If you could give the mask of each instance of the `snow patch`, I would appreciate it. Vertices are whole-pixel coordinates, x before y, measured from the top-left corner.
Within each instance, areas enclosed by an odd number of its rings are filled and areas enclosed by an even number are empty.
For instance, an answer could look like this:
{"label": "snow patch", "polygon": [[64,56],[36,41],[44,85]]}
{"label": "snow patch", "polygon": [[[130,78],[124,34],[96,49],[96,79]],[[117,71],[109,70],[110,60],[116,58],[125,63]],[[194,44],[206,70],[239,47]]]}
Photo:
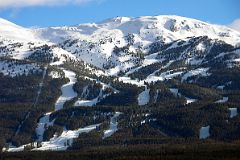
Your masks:
{"label": "snow patch", "polygon": [[207,126],[205,127],[201,127],[199,135],[199,139],[207,139],[210,135],[210,131],[209,133],[210,127],[211,126]]}
{"label": "snow patch", "polygon": [[203,52],[207,49],[206,48],[204,44],[203,43],[199,43],[196,47],[197,50]]}
{"label": "snow patch", "polygon": [[190,99],[192,98],[185,97],[187,102],[185,103],[188,104],[193,103],[197,101],[197,99]]}
{"label": "snow patch", "polygon": [[91,107],[96,105],[99,101],[99,97],[96,98],[92,100],[77,100],[74,104],[75,107],[83,106],[87,107]]}
{"label": "snow patch", "polygon": [[216,103],[224,103],[228,102],[229,98],[227,97],[222,97],[224,98],[215,102]]}
{"label": "snow patch", "polygon": [[147,87],[145,87],[145,90],[138,95],[138,104],[139,106],[143,106],[148,104],[150,99],[150,94],[149,96],[150,89],[147,89]]}
{"label": "snow patch", "polygon": [[49,77],[50,76],[54,79],[56,79],[61,78],[61,74],[60,76],[59,72],[55,71],[53,71],[49,73]]}
{"label": "snow patch", "polygon": [[230,118],[232,118],[238,115],[238,109],[236,108],[229,108],[230,114]]}

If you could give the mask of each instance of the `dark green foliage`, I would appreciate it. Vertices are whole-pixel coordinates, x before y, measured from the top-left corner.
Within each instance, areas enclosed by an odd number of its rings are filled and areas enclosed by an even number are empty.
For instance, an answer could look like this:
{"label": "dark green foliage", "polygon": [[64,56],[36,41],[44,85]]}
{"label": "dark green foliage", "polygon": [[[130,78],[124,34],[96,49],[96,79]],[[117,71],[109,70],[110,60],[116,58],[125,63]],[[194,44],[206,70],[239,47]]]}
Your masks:
{"label": "dark green foliage", "polygon": [[52,49],[51,51],[52,47],[47,45],[44,45],[39,47],[35,47],[31,50],[35,51],[27,58],[30,60],[40,62],[48,63],[52,61],[53,56]]}
{"label": "dark green foliage", "polygon": [[[240,115],[230,119],[229,108],[240,108],[240,80],[239,67],[229,66],[226,62],[237,55],[232,54],[237,48],[217,40],[213,40],[207,37],[190,37],[185,40],[179,40],[166,44],[159,40],[148,47],[148,53],[144,53],[141,45],[134,53],[129,49],[134,42],[134,35],[130,34],[125,37],[128,44],[120,48],[115,46],[113,55],[107,59],[103,68],[108,69],[115,66],[113,59],[120,63],[116,57],[125,55],[129,56],[136,67],[140,67],[145,56],[155,56],[159,62],[143,67],[128,76],[134,79],[136,78],[141,80],[153,73],[158,76],[182,71],[184,73],[199,68],[209,68],[209,76],[203,77],[198,75],[190,77],[184,82],[179,75],[171,80],[165,80],[149,84],[145,83],[150,92],[150,102],[144,106],[138,106],[137,101],[138,96],[145,88],[119,82],[115,76],[98,76],[93,73],[94,70],[102,70],[80,60],[76,60],[65,56],[66,62],[61,66],[76,73],[78,82],[72,88],[77,92],[78,96],[64,104],[64,109],[51,114],[50,120],[54,122],[53,126],[45,127],[44,140],[48,140],[54,136],[60,135],[65,127],[69,130],[74,130],[95,124],[101,124],[97,129],[89,133],[80,134],[74,141],[71,151],[61,153],[47,152],[41,157],[39,152],[32,153],[4,154],[9,158],[23,159],[27,156],[37,159],[50,159],[60,155],[59,159],[158,159],[163,157],[167,159],[181,159],[180,155],[186,159],[185,155],[189,155],[193,159],[214,159],[220,155],[235,156],[239,159],[239,144],[235,145],[240,140]],[[47,75],[52,71],[59,71],[61,78],[53,79],[48,76],[44,79],[44,84],[36,108],[32,108],[38,92],[42,74],[37,72],[26,76],[19,76],[12,78],[0,74],[0,147],[1,149],[8,141],[17,146],[36,141],[35,131],[38,120],[46,113],[53,110],[54,104],[61,93],[61,86],[69,81],[63,77],[63,72],[58,67],[48,66]],[[52,53],[52,47],[46,45],[34,49],[34,53],[27,60],[40,62],[42,68],[53,59],[58,60]],[[109,85],[119,91],[114,93],[113,89],[109,88],[102,94],[110,94],[94,107],[73,107],[77,99],[91,100],[99,96],[103,87],[99,81]],[[103,139],[103,131],[109,128],[110,119],[116,111],[122,112],[118,120],[118,130],[110,137]],[[62,44],[62,48],[75,46],[76,50],[71,54],[81,56],[82,49],[78,42],[82,40],[67,40]],[[206,140],[199,140],[199,128],[210,125],[210,137]],[[202,65],[189,64],[190,58],[203,59]],[[89,52],[98,44],[85,42],[88,47],[85,52]],[[223,97],[229,97],[228,102],[221,104],[215,102]],[[112,38],[100,40],[100,45],[113,41]],[[195,98],[196,102],[187,105],[186,98]],[[175,87],[181,94],[175,95],[169,90]],[[198,50],[198,44],[203,44],[206,50]],[[130,69],[118,73],[123,77]],[[12,52],[13,50],[2,47],[1,50]],[[29,151],[33,146],[26,146],[25,151]],[[216,57],[223,52],[227,52],[224,56]],[[228,148],[218,142],[223,141]],[[21,123],[19,133],[15,134]],[[202,155],[196,158],[195,153]],[[225,86],[223,90],[217,86]],[[225,142],[232,142],[231,146]],[[216,151],[220,151],[221,153],[216,155]],[[23,44],[13,44],[17,46]],[[176,30],[173,26],[172,31]]]}
{"label": "dark green foliage", "polygon": [[[14,78],[9,77],[0,75],[0,80],[2,84],[0,88],[1,92],[0,93],[0,111],[1,109],[0,116],[0,138],[2,138],[6,141],[3,142],[11,142],[17,146],[28,143],[32,142],[36,138],[35,131],[37,124],[39,118],[48,111],[52,109],[58,97],[61,93],[60,86],[67,82],[66,80],[58,79],[53,79],[50,77],[46,76],[40,97],[37,105],[33,109],[34,104],[39,88],[39,84],[42,78],[42,72],[41,74],[37,74],[25,76],[18,76]],[[23,122],[17,135],[15,134],[19,126]],[[1,146],[5,144],[0,144]],[[29,116],[25,115],[29,114]]]}
{"label": "dark green foliage", "polygon": [[[10,140],[14,135],[22,119],[24,119],[24,118],[27,113],[27,112],[31,107],[31,105],[27,104],[0,104],[0,111],[1,109],[0,116],[0,139],[2,139],[1,142],[6,142]],[[6,143],[0,144],[2,147]]]}
{"label": "dark green foliage", "polygon": [[159,69],[163,66],[163,63],[156,63],[149,65],[141,68],[137,71],[129,75],[129,77],[131,77],[133,79],[137,79],[142,80],[146,78],[149,74],[149,73],[153,73],[155,71]]}
{"label": "dark green foliage", "polygon": [[101,106],[103,107],[88,108],[84,107],[72,108],[66,109],[56,112],[51,115],[50,119],[55,119],[55,125],[64,126],[68,129],[71,130],[73,130],[95,124],[99,124],[109,120],[112,115],[114,111],[112,107],[105,107]]}
{"label": "dark green foliage", "polygon": [[50,126],[47,128],[46,129],[43,136],[43,141],[47,141],[51,139],[53,136],[54,138],[54,135],[58,136],[61,135],[62,131],[63,131],[63,127],[62,127],[58,125],[53,125],[55,126]]}
{"label": "dark green foliage", "polygon": [[0,75],[0,99],[0,103],[29,103],[33,102],[37,91],[40,80],[42,75],[41,74],[37,75],[27,76],[18,76],[14,78],[8,77],[1,74]]}
{"label": "dark green foliage", "polygon": [[192,84],[180,83],[182,84],[177,85],[177,89],[178,88],[180,93],[181,93],[187,97],[196,99],[205,101],[205,102],[210,100],[214,102],[220,99],[221,99],[220,93],[215,89],[213,88],[208,88],[200,87],[196,85]]}
{"label": "dark green foliage", "polygon": [[217,160],[224,160],[228,159],[235,160],[239,159],[240,155],[240,147],[238,143],[237,144],[205,143],[201,143],[193,144],[189,143],[184,145],[175,144],[161,145],[136,145],[120,146],[102,147],[104,146],[93,148],[83,149],[80,151],[56,152],[31,152],[9,153],[3,153],[1,156],[1,160],[47,160],[51,159],[66,160],[100,160],[104,159],[111,160],[154,160],[158,159],[171,160]]}
{"label": "dark green foliage", "polygon": [[112,94],[104,99],[98,104],[101,105],[105,105],[118,106],[122,106],[137,105],[137,98],[139,93],[141,93],[141,88],[139,88],[136,86],[128,84],[125,84],[121,82],[117,81],[116,81],[111,84],[112,86],[113,87],[119,90],[121,92],[114,94]]}

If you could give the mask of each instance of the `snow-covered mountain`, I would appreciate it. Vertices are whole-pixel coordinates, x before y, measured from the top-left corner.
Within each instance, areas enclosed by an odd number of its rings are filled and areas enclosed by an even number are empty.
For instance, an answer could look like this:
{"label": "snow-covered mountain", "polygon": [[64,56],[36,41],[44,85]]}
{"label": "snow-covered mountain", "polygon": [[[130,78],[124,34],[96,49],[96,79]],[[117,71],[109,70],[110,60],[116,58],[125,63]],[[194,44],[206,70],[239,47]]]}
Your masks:
{"label": "snow-covered mountain", "polygon": [[[122,61],[120,57],[116,57],[112,54],[115,47],[121,48],[124,47],[130,43],[129,52],[137,52],[139,48],[146,54],[149,50],[149,47],[153,42],[160,41],[166,44],[179,40],[186,40],[190,37],[195,37],[206,36],[210,39],[215,39],[223,41],[234,46],[239,45],[240,39],[240,33],[224,26],[215,25],[192,19],[176,16],[150,16],[148,17],[131,18],[125,17],[120,17],[109,19],[99,23],[81,24],[77,26],[55,27],[40,29],[35,30],[37,36],[50,42],[57,43],[66,41],[66,40],[75,42],[71,47],[67,47],[66,49],[71,52],[76,52],[79,54],[79,58],[89,63],[101,68],[106,65],[108,60],[116,63],[116,61]],[[98,57],[98,61],[92,62],[90,57]],[[122,58],[126,59],[126,57]]]}
{"label": "snow-covered mountain", "polygon": [[[0,31],[1,32],[0,55],[3,59],[1,72],[5,75],[17,75],[17,73],[24,74],[11,68],[15,64],[21,67],[22,63],[34,66],[32,70],[39,70],[39,62],[45,62],[57,65],[63,65],[70,61],[74,61],[82,66],[82,70],[97,77],[104,76],[113,76],[116,80],[143,87],[145,82],[149,84],[153,82],[163,81],[175,78],[179,78],[183,81],[187,81],[193,77],[207,77],[211,75],[213,70],[220,66],[224,68],[230,68],[239,67],[240,51],[240,33],[225,26],[211,24],[197,20],[178,16],[147,16],[138,18],[123,17],[119,17],[108,19],[98,23],[89,23],[72,26],[41,28],[27,29],[16,25],[3,19],[0,19],[1,26]],[[10,66],[9,58],[13,61]]]}
{"label": "snow-covered mountain", "polygon": [[64,37],[81,38],[94,41],[105,36],[116,36],[121,39],[129,34],[135,34],[140,41],[145,41],[150,43],[160,38],[167,43],[180,39],[184,39],[190,37],[208,36],[213,39],[217,39],[222,40],[230,44],[235,44],[239,42],[239,33],[236,31],[226,27],[226,26],[215,25],[207,23],[197,20],[183,17],[175,16],[148,16],[144,17],[133,18],[125,17],[118,17],[106,20],[102,22],[97,23],[93,23],[81,24],[77,26],[53,27],[45,29],[39,29],[43,32],[40,35],[45,38],[51,40],[51,37],[60,37],[58,38]]}
{"label": "snow-covered mountain", "polygon": [[15,24],[4,19],[0,18],[0,34],[1,32],[0,38],[5,38],[10,40],[19,41],[29,42],[33,41],[39,41],[39,40],[31,29],[24,28]]}
{"label": "snow-covered mountain", "polygon": [[[95,76],[113,76],[116,80],[142,87],[146,86],[145,82],[149,83],[168,80],[174,78],[179,78],[183,81],[187,81],[193,77],[199,76],[206,77],[210,76],[212,71],[218,66],[229,68],[239,67],[240,51],[240,33],[224,26],[216,25],[203,22],[198,20],[176,16],[147,16],[138,18],[122,17],[113,18],[97,23],[90,23],[71,26],[42,28],[34,29],[27,29],[16,25],[3,19],[0,19],[0,28],[1,36],[0,51],[2,71],[3,75],[12,75],[23,74],[23,72],[12,68],[24,67],[22,63],[32,66],[30,70],[38,71],[45,68],[39,68],[39,62],[43,62],[56,65],[63,65],[70,61],[74,61],[78,64],[77,68],[80,68],[86,72]],[[29,69],[25,68],[25,74],[30,73]]]}
{"label": "snow-covered mountain", "polygon": [[[16,125],[11,136],[6,138],[8,142],[12,142],[20,148],[10,147],[10,151],[16,151],[25,149],[19,144],[25,144],[34,141],[45,141],[38,150],[44,150],[48,148],[52,150],[66,149],[73,144],[72,140],[76,138],[82,133],[87,133],[99,129],[103,136],[101,140],[108,138],[118,131],[118,118],[124,115],[122,120],[121,129],[132,129],[146,125],[153,127],[159,134],[179,137],[183,136],[206,138],[211,137],[209,130],[214,133],[218,128],[210,121],[215,115],[206,108],[210,106],[217,106],[222,109],[217,115],[221,125],[225,125],[228,107],[219,107],[223,104],[228,104],[231,112],[231,118],[238,116],[237,108],[240,86],[239,82],[240,56],[240,33],[225,26],[211,24],[197,20],[178,16],[147,16],[138,18],[122,17],[111,18],[98,23],[89,23],[72,26],[41,28],[24,28],[0,18],[0,80],[2,84],[8,84],[0,86],[0,103],[23,104],[30,104],[34,107],[38,106],[39,112],[29,111],[16,118]],[[96,110],[92,114],[79,112],[78,107],[102,106],[111,108]],[[195,122],[186,126],[185,121],[179,121],[172,125],[172,116],[180,117],[185,114],[189,115],[183,117]],[[123,106],[127,107],[138,106],[146,107],[146,111],[135,107],[135,113],[130,113],[125,110],[118,110],[117,106]],[[25,131],[29,118],[34,124],[35,128]],[[23,142],[17,138],[21,133],[28,139]],[[183,114],[181,109],[186,106],[193,109]],[[221,136],[212,135],[220,139],[228,134],[225,130]],[[103,121],[111,121],[108,129],[105,124],[102,128]],[[231,130],[234,134],[239,131]],[[79,115],[83,121],[79,122]],[[29,139],[34,134],[35,138]]]}
{"label": "snow-covered mountain", "polygon": [[[18,42],[44,42],[47,44],[56,44],[61,45],[68,51],[72,53],[77,53],[77,58],[78,58],[97,67],[101,68],[105,65],[109,65],[109,61],[120,66],[123,61],[129,60],[129,57],[125,56],[117,56],[113,54],[115,48],[123,48],[130,44],[129,51],[135,53],[140,50],[146,55],[150,50],[149,46],[155,42],[160,42],[166,44],[181,40],[187,41],[191,38],[196,37],[206,36],[210,39],[214,40],[214,39],[223,41],[228,44],[235,46],[239,45],[240,41],[240,33],[224,26],[215,25],[192,19],[176,16],[147,16],[145,17],[132,18],[126,17],[118,17],[106,20],[102,22],[96,23],[82,24],[75,26],[55,27],[35,29],[27,29],[16,25],[3,19],[0,20],[0,29],[1,37]],[[133,65],[128,63],[129,66],[122,66],[123,70],[128,68]],[[197,47],[202,50],[204,46],[200,45]],[[97,62],[92,60],[97,57]],[[71,46],[67,43],[71,42]]]}

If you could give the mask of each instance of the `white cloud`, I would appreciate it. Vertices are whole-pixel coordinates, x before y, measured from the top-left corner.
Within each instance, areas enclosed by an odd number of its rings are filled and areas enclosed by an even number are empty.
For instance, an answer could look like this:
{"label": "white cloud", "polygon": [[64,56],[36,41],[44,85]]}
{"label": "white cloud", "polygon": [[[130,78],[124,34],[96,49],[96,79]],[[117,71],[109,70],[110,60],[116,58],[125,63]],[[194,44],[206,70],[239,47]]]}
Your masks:
{"label": "white cloud", "polygon": [[102,1],[100,0],[0,0],[0,8],[5,8],[20,7],[37,6],[52,6],[59,5],[74,4],[78,4],[78,5],[94,1]]}
{"label": "white cloud", "polygon": [[231,28],[236,30],[240,32],[240,19],[238,19],[234,20],[230,25],[227,25]]}

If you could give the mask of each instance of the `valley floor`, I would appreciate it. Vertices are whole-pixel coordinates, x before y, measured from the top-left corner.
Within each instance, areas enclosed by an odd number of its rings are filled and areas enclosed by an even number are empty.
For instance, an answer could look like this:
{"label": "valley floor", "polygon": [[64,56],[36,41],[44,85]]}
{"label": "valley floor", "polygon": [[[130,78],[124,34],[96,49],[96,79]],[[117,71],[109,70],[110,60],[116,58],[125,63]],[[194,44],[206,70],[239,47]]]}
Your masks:
{"label": "valley floor", "polygon": [[32,160],[49,160],[54,159],[63,160],[61,159],[68,160],[79,160],[77,159],[86,160],[98,160],[102,159],[107,160],[135,160],[133,159],[144,160],[148,159],[152,160],[156,159],[173,160],[177,159],[178,160],[186,160],[190,159],[197,160],[211,160],[215,159],[220,160],[236,160],[240,158],[240,144],[219,144],[212,143],[214,144],[186,144],[182,145],[178,144],[174,145],[151,145],[117,146],[112,146],[92,148],[83,149],[80,151],[56,152],[29,152],[9,153],[5,153],[0,156],[0,160],[27,160],[25,159]]}

